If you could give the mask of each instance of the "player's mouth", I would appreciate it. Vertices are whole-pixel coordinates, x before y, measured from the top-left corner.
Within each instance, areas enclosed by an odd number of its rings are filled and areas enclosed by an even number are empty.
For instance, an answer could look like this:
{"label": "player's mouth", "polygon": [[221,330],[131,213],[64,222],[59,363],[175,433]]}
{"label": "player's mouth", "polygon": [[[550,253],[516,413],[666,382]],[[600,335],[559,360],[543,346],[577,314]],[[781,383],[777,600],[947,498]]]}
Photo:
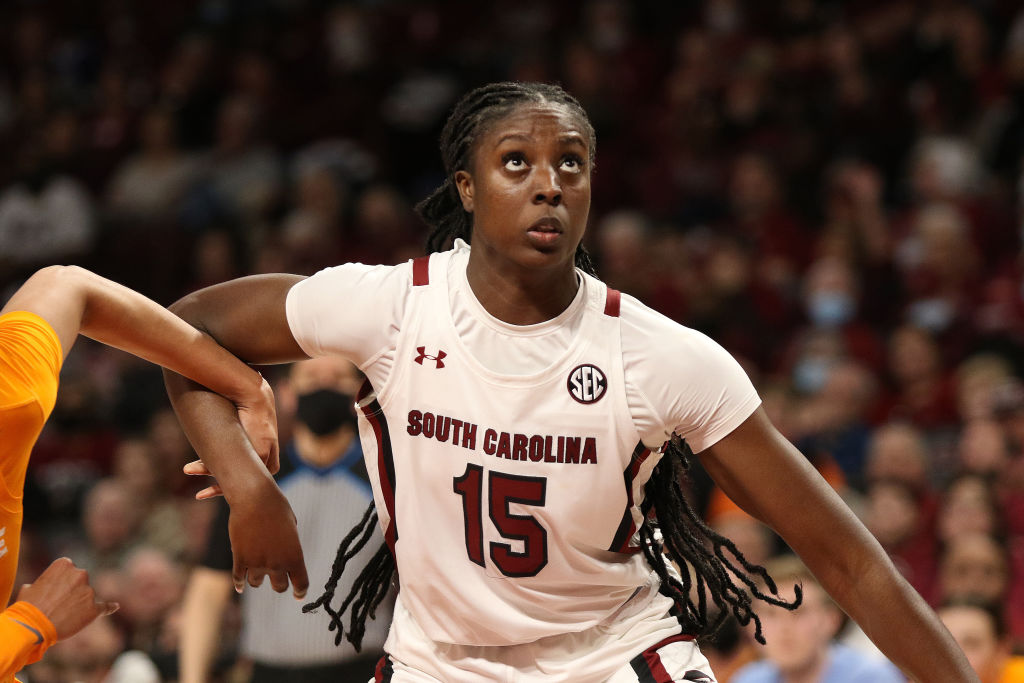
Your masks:
{"label": "player's mouth", "polygon": [[537,221],[528,229],[527,234],[531,241],[540,246],[550,245],[557,241],[563,233],[561,221],[557,218],[552,216],[547,216]]}

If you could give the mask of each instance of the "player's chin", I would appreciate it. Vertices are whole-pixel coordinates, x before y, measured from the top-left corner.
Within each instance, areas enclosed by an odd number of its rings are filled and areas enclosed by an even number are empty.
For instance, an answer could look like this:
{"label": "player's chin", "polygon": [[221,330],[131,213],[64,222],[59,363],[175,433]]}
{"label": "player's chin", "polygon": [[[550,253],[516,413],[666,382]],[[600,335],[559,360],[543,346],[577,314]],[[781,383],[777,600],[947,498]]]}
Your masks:
{"label": "player's chin", "polygon": [[570,252],[565,249],[549,248],[550,249],[530,248],[523,255],[519,260],[524,267],[541,270],[550,270],[555,268],[570,267],[574,265],[574,250]]}

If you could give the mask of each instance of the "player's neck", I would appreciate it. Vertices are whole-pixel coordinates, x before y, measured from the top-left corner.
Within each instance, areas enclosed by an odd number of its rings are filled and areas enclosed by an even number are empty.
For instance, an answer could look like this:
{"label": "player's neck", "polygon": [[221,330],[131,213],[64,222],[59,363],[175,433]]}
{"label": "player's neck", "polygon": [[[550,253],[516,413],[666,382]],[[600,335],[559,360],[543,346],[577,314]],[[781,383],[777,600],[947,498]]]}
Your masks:
{"label": "player's neck", "polygon": [[580,285],[575,268],[546,271],[524,271],[512,268],[504,270],[476,266],[471,259],[467,267],[466,276],[473,294],[488,313],[501,321],[515,325],[527,325],[541,323],[556,317],[568,308],[575,297]]}

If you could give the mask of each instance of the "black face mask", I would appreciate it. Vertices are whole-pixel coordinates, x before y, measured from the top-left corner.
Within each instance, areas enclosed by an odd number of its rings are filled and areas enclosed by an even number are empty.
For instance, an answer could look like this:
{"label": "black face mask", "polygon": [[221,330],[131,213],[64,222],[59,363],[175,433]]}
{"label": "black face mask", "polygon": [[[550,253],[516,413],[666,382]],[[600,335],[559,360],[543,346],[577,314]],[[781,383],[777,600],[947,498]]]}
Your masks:
{"label": "black face mask", "polygon": [[320,389],[309,393],[302,394],[297,397],[297,418],[314,434],[318,436],[325,436],[338,430],[344,425],[354,423],[355,419],[352,396],[333,389]]}

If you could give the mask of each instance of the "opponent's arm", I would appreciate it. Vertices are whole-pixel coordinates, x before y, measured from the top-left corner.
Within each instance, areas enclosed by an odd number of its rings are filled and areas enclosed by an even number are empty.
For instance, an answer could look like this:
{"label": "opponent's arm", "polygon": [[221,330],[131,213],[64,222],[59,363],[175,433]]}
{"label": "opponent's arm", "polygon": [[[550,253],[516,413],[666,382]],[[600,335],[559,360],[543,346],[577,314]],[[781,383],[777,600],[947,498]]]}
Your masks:
{"label": "opponent's arm", "polygon": [[725,438],[699,454],[704,467],[723,491],[746,511],[774,528],[814,573],[824,588],[890,659],[915,680],[930,683],[977,683],[978,679],[958,646],[927,604],[899,574],[881,547],[801,453],[773,426],[761,407],[755,413]]}
{"label": "opponent's arm", "polygon": [[76,266],[51,266],[39,270],[24,283],[0,310],[0,314],[15,311],[31,312],[45,319],[58,335],[65,359],[80,334],[133,354],[187,376],[231,400],[258,450],[271,462],[277,458],[277,431],[274,398],[269,386],[260,375],[205,335],[142,294]]}
{"label": "opponent's arm", "polygon": [[[250,586],[259,586],[267,574],[275,591],[282,592],[287,589],[290,577],[296,597],[304,596],[308,582],[292,510],[257,453],[253,450],[234,416],[232,407],[225,399],[178,375],[165,371],[165,381],[170,398],[187,436],[206,467],[215,477],[230,507],[229,528],[233,557],[232,576],[236,590],[242,590],[247,576]],[[262,275],[243,278],[212,286],[188,295],[171,306],[172,311],[245,361],[263,364],[307,359],[292,335],[285,314],[285,299],[290,288],[303,278],[290,275]]]}

